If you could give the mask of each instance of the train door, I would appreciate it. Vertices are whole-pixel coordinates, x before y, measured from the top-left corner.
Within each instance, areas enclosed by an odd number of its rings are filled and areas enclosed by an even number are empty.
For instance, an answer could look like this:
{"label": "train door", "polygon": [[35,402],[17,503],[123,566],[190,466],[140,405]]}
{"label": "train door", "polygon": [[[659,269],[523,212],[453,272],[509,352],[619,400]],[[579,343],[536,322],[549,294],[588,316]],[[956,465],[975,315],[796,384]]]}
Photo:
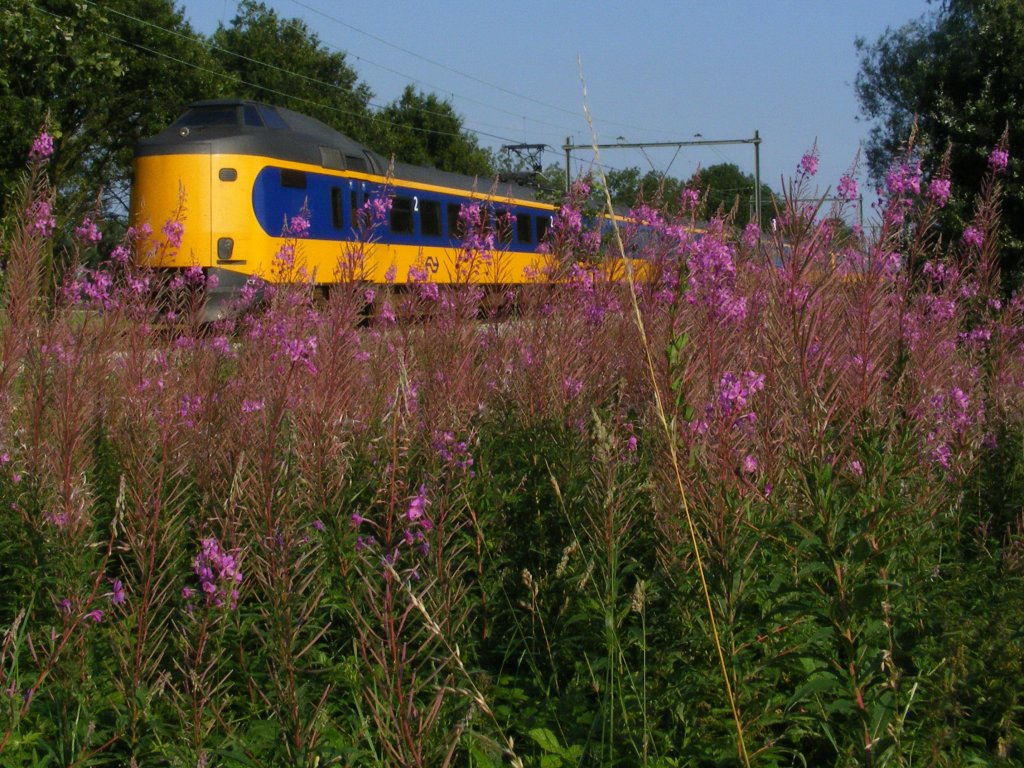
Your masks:
{"label": "train door", "polygon": [[259,271],[257,255],[252,252],[252,234],[255,224],[252,202],[253,179],[248,176],[245,168],[239,167],[239,156],[211,155],[211,172],[209,176],[211,186],[209,195],[211,223],[210,262],[207,266],[230,265],[246,265],[250,271]]}

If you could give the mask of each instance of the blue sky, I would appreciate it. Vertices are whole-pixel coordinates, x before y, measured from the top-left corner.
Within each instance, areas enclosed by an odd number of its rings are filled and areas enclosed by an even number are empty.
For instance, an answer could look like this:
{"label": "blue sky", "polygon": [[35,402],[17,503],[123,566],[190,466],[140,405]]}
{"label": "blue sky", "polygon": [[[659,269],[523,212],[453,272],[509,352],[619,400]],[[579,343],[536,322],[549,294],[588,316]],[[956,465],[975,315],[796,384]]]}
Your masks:
{"label": "blue sky", "polygon": [[[762,180],[780,190],[780,176],[790,177],[804,151],[816,141],[822,158],[817,179],[822,192],[850,167],[870,126],[856,119],[859,112],[853,85],[859,67],[854,38],[876,39],[887,27],[897,27],[937,8],[923,0],[759,0],[591,2],[522,0],[516,4],[461,0],[438,2],[357,2],[333,0],[263,0],[285,18],[301,17],[329,49],[343,51],[381,105],[397,98],[406,84],[447,97],[484,145],[495,147],[511,142],[542,143],[554,148],[544,153],[544,164],[565,162],[560,148],[567,136],[577,144],[591,141],[582,108],[584,87],[600,142],[614,143],[620,136],[629,142],[748,138],[760,132]],[[714,147],[603,152],[602,161],[609,167],[641,166],[686,179],[697,167],[730,161],[753,174],[753,150],[745,146]],[[205,34],[232,20],[235,0],[187,0],[181,4],[194,27]]]}

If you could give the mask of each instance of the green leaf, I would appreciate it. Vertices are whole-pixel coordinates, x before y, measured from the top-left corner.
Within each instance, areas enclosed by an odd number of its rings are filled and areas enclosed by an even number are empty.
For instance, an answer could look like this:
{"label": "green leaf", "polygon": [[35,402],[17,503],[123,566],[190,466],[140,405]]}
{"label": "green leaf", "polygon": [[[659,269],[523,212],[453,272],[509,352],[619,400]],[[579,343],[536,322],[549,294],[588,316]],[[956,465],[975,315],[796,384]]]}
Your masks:
{"label": "green leaf", "polygon": [[536,728],[528,731],[528,736],[539,745],[541,749],[547,753],[562,754],[562,749],[555,734],[550,730],[546,728]]}

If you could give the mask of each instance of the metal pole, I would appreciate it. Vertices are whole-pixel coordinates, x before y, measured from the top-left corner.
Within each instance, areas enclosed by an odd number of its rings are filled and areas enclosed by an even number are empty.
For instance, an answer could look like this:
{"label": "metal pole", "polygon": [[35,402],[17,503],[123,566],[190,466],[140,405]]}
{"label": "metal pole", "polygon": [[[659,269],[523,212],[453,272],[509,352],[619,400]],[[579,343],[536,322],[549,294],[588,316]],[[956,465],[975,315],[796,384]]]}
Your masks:
{"label": "metal pole", "polygon": [[565,160],[566,164],[565,169],[565,192],[567,196],[571,188],[571,181],[570,160],[571,152],[573,148],[571,144],[571,137],[567,136],[564,148],[565,152]]}
{"label": "metal pole", "polygon": [[755,214],[759,225],[761,215],[760,150],[761,137],[756,129],[753,138],[741,139],[707,140],[697,140],[673,142],[654,142],[576,145],[571,144],[571,137],[567,137],[563,149],[566,154],[566,191],[568,192],[571,184],[570,167],[570,154],[575,149],[635,149],[667,147],[687,147],[744,144],[753,144],[755,151]]}
{"label": "metal pole", "polygon": [[761,192],[760,169],[760,145],[761,141],[758,130],[755,130],[754,135],[755,173],[755,219],[759,228],[761,226],[762,218],[762,205]]}

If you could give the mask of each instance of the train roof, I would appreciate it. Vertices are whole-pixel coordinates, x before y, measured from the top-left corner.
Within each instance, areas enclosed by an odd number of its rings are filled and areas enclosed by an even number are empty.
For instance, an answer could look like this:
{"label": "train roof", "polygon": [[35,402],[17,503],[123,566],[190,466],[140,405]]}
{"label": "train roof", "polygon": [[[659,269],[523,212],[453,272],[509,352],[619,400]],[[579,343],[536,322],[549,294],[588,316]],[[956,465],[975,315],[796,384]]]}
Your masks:
{"label": "train roof", "polygon": [[403,163],[390,164],[386,158],[313,117],[284,108],[244,99],[216,99],[195,102],[172,124],[154,136],[140,140],[136,146],[136,156],[187,152],[190,146],[196,150],[202,145],[211,144],[209,151],[227,154],[261,155],[277,159],[321,166],[331,170],[347,170],[385,176],[390,172],[395,181],[408,181],[533,201],[537,196],[532,188],[507,182],[499,182]]}

